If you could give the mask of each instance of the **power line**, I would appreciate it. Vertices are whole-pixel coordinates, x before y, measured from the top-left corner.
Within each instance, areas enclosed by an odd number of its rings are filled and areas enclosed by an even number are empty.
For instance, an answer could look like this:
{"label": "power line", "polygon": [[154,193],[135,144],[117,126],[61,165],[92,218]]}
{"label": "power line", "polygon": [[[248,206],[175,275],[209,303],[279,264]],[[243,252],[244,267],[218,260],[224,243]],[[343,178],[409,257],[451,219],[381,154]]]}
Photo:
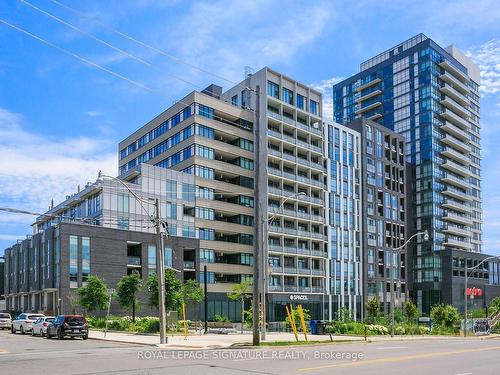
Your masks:
{"label": "power line", "polygon": [[240,83],[234,82],[234,81],[214,73],[190,63],[164,51],[138,39],[129,35],[98,20],[94,17],[88,15],[81,11],[71,7],[56,0],[50,0],[55,4],[73,13],[85,18],[90,19],[104,28],[124,38],[134,42],[140,45],[164,56],[179,64],[183,64],[193,69],[197,70],[215,77],[235,85],[243,85]]}
{"label": "power line", "polygon": [[134,80],[128,78],[124,76],[83,57],[68,50],[58,46],[42,38],[4,20],[0,18],[0,22],[12,28],[13,29],[31,37],[40,42],[58,50],[78,60],[105,72],[125,81],[135,86],[153,93],[155,93],[155,90]]}
{"label": "power line", "polygon": [[54,15],[36,6],[25,0],[18,0],[18,1],[35,10],[60,23],[90,38],[105,46],[114,50],[160,73],[168,75],[187,84],[191,85],[199,89],[203,89],[203,87],[179,77],[164,71],[160,69],[154,65],[150,62],[139,57],[120,48],[115,46],[96,36],[74,25],[69,23]]}
{"label": "power line", "polygon": [[[123,80],[137,87],[164,98],[172,100],[172,98],[165,96],[160,92],[136,81],[128,78],[96,63],[88,59],[66,49],[58,46],[26,30],[10,23],[0,18],[0,22],[15,30],[31,37],[36,40],[70,56],[82,62],[107,73],[115,77]],[[214,114],[214,119],[240,127],[241,125],[238,123],[230,120],[224,119]],[[174,101],[174,102],[189,106],[194,103],[186,103],[181,100]],[[229,115],[228,113],[218,110],[221,113]],[[252,111],[252,110],[245,108],[241,109]]]}

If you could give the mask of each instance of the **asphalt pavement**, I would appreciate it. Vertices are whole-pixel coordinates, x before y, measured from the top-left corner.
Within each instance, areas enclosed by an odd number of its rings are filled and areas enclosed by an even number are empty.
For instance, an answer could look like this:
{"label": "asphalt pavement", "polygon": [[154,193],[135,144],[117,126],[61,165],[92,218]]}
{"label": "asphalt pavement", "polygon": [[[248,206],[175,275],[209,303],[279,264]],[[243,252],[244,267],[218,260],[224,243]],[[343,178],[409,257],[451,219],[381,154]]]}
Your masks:
{"label": "asphalt pavement", "polygon": [[462,375],[500,374],[500,339],[440,339],[404,340],[399,339],[368,343],[362,342],[323,344],[305,347],[301,346],[258,349],[180,350],[164,349],[141,345],[78,339],[52,340],[0,331],[0,374],[30,375],[35,374],[124,374],[128,375],[185,374],[277,374],[385,374],[423,375],[440,374]]}

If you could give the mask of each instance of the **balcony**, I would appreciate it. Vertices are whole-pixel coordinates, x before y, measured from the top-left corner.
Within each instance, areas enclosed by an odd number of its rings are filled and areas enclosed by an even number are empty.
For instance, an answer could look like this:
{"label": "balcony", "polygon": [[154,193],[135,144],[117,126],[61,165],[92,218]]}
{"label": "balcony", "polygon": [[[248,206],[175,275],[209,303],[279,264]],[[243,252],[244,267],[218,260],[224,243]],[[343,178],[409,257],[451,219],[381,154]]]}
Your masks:
{"label": "balcony", "polygon": [[280,252],[280,254],[283,250],[282,246],[280,245],[268,245],[268,246],[269,251],[276,252]]}
{"label": "balcony", "polygon": [[444,190],[442,192],[443,195],[451,197],[459,200],[466,201],[470,201],[472,198],[466,192],[459,189],[457,189],[451,186],[446,186]]}
{"label": "balcony", "polygon": [[324,288],[322,287],[317,287],[313,286],[312,288],[311,286],[311,292],[314,293],[322,293],[320,294],[324,293]]}
{"label": "balcony", "polygon": [[443,83],[440,87],[440,91],[444,93],[445,95],[449,96],[462,105],[466,107],[470,106],[469,105],[469,101],[467,97],[458,91],[451,85],[447,83]]}
{"label": "balcony", "polygon": [[279,285],[269,285],[268,287],[268,291],[271,292],[282,292],[283,290],[283,286]]}
{"label": "balcony", "polygon": [[311,253],[312,256],[327,257],[328,257],[328,254],[324,251],[316,250],[312,250]]}
{"label": "balcony", "polygon": [[282,116],[278,113],[271,111],[268,110],[267,112],[267,116],[275,119],[280,121],[282,120]]}
{"label": "balcony", "polygon": [[310,275],[311,273],[311,269],[307,268],[301,268],[299,266],[298,270],[298,273],[302,275]]}
{"label": "balcony", "polygon": [[445,71],[444,73],[439,76],[439,78],[453,86],[454,90],[455,89],[464,95],[470,94],[469,93],[469,87],[454,76],[448,72]]}
{"label": "balcony", "polygon": [[291,267],[284,267],[283,273],[284,272],[286,274],[297,274],[297,268]]}
{"label": "balcony", "polygon": [[459,178],[452,175],[448,173],[445,173],[444,177],[442,178],[442,182],[448,183],[462,189],[467,190],[471,187],[469,181],[463,178]]}
{"label": "balcony", "polygon": [[355,99],[356,102],[359,103],[365,100],[369,99],[378,95],[382,94],[382,90],[378,89],[372,90]]}
{"label": "balcony", "polygon": [[284,291],[287,292],[295,292],[297,291],[297,287],[294,285],[285,285],[284,287]]}
{"label": "balcony", "polygon": [[464,177],[470,177],[471,174],[469,169],[465,167],[464,167],[457,163],[451,160],[446,160],[441,166],[441,167],[451,171]]}
{"label": "balcony", "polygon": [[444,208],[452,209],[456,211],[458,211],[464,213],[470,212],[471,208],[470,206],[461,203],[453,200],[447,199],[446,198],[444,202],[441,206]]}
{"label": "balcony", "polygon": [[380,118],[384,116],[380,113],[377,113],[368,117],[369,120],[375,121]]}
{"label": "balcony", "polygon": [[466,107],[452,99],[450,96],[446,96],[445,98],[440,101],[440,103],[450,109],[456,114],[465,119],[469,118],[469,112]]}
{"label": "balcony", "polygon": [[280,139],[282,138],[282,134],[279,132],[269,129],[267,131],[268,136],[274,137]]}
{"label": "balcony", "polygon": [[461,117],[448,108],[444,108],[441,114],[442,117],[451,122],[457,126],[465,130],[469,130],[469,124],[467,120]]}
{"label": "balcony", "polygon": [[382,102],[379,100],[368,105],[359,107],[355,111],[356,114],[361,114],[365,112],[369,111],[382,105]]}
{"label": "balcony", "polygon": [[284,248],[284,252],[287,253],[292,254],[296,254],[297,252],[297,248],[295,247],[285,246]]}
{"label": "balcony", "polygon": [[459,151],[466,153],[470,153],[471,149],[469,145],[461,140],[449,134],[445,134],[441,139],[442,142],[448,145],[453,147]]}
{"label": "balcony", "polygon": [[272,175],[279,176],[283,175],[282,174],[282,171],[278,169],[271,167],[266,168],[268,169],[268,173]]}
{"label": "balcony", "polygon": [[463,225],[472,225],[472,220],[467,216],[463,214],[459,214],[452,212],[448,212],[443,215],[443,220],[450,221]]}
{"label": "balcony", "polygon": [[458,236],[467,237],[472,237],[472,232],[469,231],[458,226],[451,224],[449,224],[441,231],[447,234]]}
{"label": "balcony", "polygon": [[325,276],[325,270],[323,269],[312,269],[312,275],[321,276]]}
{"label": "balcony", "polygon": [[465,165],[469,165],[470,164],[470,160],[467,155],[454,150],[454,149],[449,147],[445,147],[441,152],[442,155],[459,162]]}
{"label": "balcony", "polygon": [[281,196],[282,194],[282,190],[277,188],[269,187],[268,188],[268,193],[271,194]]}
{"label": "balcony", "polygon": [[370,81],[366,82],[362,84],[360,83],[355,89],[356,92],[360,92],[365,89],[378,83],[382,81],[379,77],[376,78]]}
{"label": "balcony", "polygon": [[300,286],[299,288],[299,292],[310,293],[311,291],[310,287],[306,286]]}
{"label": "balcony", "polygon": [[445,60],[438,64],[440,66],[446,70],[444,71],[450,72],[457,79],[466,84],[469,80],[469,76],[468,78],[467,74],[460,70],[452,64],[447,60]]}
{"label": "balcony", "polygon": [[195,270],[195,263],[196,262],[192,261],[185,260],[183,263],[183,269],[186,270]]}
{"label": "balcony", "polygon": [[470,138],[468,132],[464,131],[458,127],[447,121],[446,120],[442,126],[441,125],[441,130],[442,130],[460,139],[461,141],[468,142]]}
{"label": "balcony", "polygon": [[474,247],[471,243],[464,241],[456,240],[458,239],[447,238],[443,243],[444,246],[446,246],[468,250],[472,249]]}

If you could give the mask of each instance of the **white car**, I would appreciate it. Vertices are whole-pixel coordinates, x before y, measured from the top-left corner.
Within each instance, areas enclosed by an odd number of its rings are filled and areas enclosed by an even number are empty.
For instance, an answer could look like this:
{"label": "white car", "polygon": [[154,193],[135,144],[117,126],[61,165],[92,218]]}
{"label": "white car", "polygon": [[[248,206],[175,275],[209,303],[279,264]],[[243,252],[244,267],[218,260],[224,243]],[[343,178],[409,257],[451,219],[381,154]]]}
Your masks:
{"label": "white car", "polygon": [[12,322],[11,317],[9,313],[0,313],[0,329],[4,330],[5,329],[10,329],[12,324]]}
{"label": "white car", "polygon": [[41,317],[39,318],[33,323],[31,333],[32,336],[38,335],[42,337],[46,335],[48,325],[52,323],[54,321],[55,317],[48,317],[44,316],[46,317]]}
{"label": "white car", "polygon": [[43,314],[39,314],[21,313],[17,318],[12,321],[11,328],[11,333],[15,334],[18,330],[21,334],[24,334],[31,331],[33,323],[39,318],[44,316]]}

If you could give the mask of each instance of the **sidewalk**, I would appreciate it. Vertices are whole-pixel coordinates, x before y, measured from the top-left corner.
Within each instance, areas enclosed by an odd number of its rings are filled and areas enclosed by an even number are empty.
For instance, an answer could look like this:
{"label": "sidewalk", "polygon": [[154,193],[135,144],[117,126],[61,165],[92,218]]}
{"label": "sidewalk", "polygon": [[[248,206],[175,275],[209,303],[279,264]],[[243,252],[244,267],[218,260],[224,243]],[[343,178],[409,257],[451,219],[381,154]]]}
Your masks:
{"label": "sidewalk", "polygon": [[[168,335],[168,343],[160,347],[175,349],[218,349],[246,345],[250,345],[252,341],[252,333],[238,334],[213,334],[201,335],[192,333],[185,340],[183,335]],[[150,346],[159,346],[159,335],[148,335],[119,332],[108,332],[105,339],[103,331],[90,331],[89,339],[92,339]],[[423,335],[419,336],[397,336],[393,338],[389,336],[368,336],[368,342],[400,341],[413,340],[457,340],[465,338],[458,336],[442,336]],[[265,342],[289,341],[292,342],[296,340],[292,333],[284,333],[268,332]],[[359,336],[333,335],[333,340],[342,342],[349,341],[363,342],[364,338]],[[329,335],[308,335],[309,341],[331,342]],[[466,338],[471,340],[484,339],[499,339],[500,335],[496,334],[495,335],[472,337]],[[303,340],[303,335],[299,335],[300,340]]]}

